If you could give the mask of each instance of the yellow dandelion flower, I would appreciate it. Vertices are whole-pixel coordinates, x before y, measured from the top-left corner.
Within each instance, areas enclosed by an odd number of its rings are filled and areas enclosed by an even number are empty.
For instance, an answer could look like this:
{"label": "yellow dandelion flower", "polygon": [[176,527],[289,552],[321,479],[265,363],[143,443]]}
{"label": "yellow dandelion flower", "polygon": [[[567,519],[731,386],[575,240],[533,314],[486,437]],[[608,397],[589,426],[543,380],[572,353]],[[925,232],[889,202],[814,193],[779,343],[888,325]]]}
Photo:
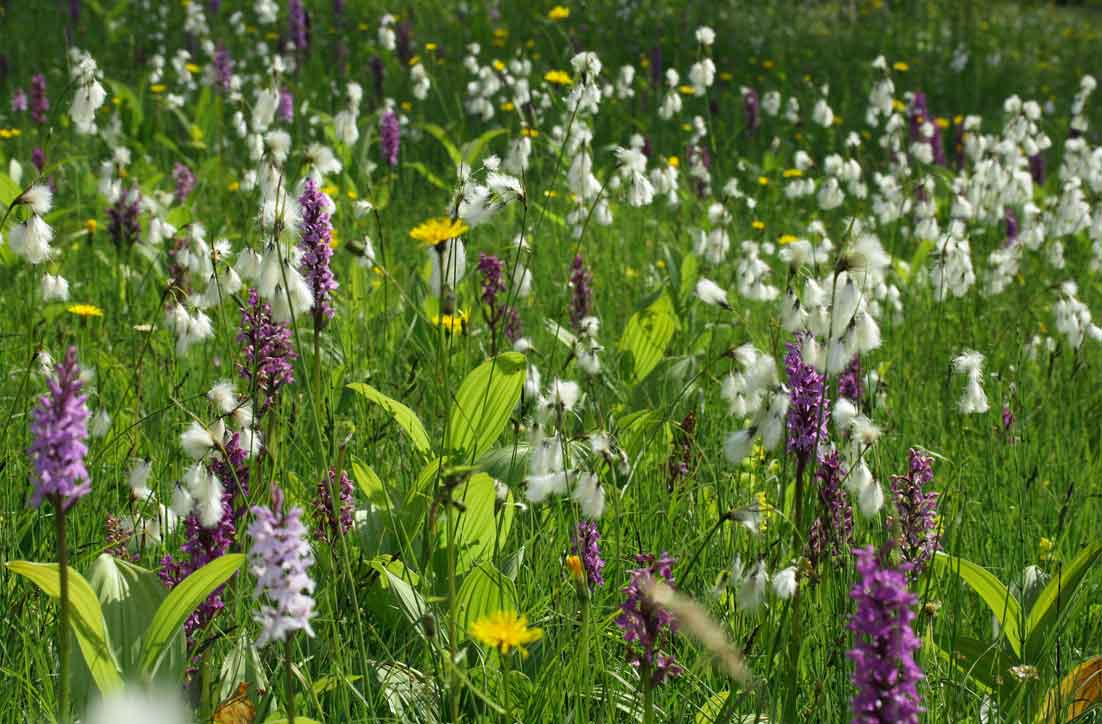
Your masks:
{"label": "yellow dandelion flower", "polygon": [[544,80],[549,83],[556,85],[571,85],[573,82],[569,74],[561,70],[549,70],[544,76]]}
{"label": "yellow dandelion flower", "polygon": [[793,243],[797,241],[798,237],[792,234],[785,233],[781,235],[778,240],[779,245],[785,245]]}
{"label": "yellow dandelion flower", "polygon": [[464,334],[469,320],[469,316],[467,312],[463,310],[457,310],[455,314],[434,315],[433,320],[433,324],[444,329],[449,335],[454,334]]}
{"label": "yellow dandelion flower", "polygon": [[13,137],[11,130],[4,128],[0,128],[0,138],[9,139]]}
{"label": "yellow dandelion flower", "polygon": [[200,72],[200,66],[194,63],[185,63],[185,68],[189,74],[194,74]]}
{"label": "yellow dandelion flower", "polygon": [[765,229],[765,224],[760,220],[756,219],[752,221],[751,225],[753,229],[760,231]]}
{"label": "yellow dandelion flower", "polygon": [[88,218],[84,223],[84,229],[90,234],[94,234],[98,228],[98,224],[96,218]]}
{"label": "yellow dandelion flower", "polygon": [[237,192],[240,188],[240,183],[237,181],[231,181],[227,186],[227,190],[231,192]]}
{"label": "yellow dandelion flower", "polygon": [[949,128],[950,124],[949,120],[945,118],[941,117],[937,117],[935,120],[936,125],[943,130]]}
{"label": "yellow dandelion flower", "polygon": [[522,656],[527,657],[525,645],[539,640],[543,634],[542,629],[529,627],[527,617],[512,610],[490,614],[476,621],[471,625],[470,632],[473,637],[485,645],[495,648],[504,656],[514,648],[521,652]]}
{"label": "yellow dandelion flower", "polygon": [[334,185],[330,183],[322,187],[322,192],[331,197],[338,193],[338,188]]}
{"label": "yellow dandelion flower", "polygon": [[437,51],[438,45],[434,42],[427,42],[424,47],[426,51],[431,53]]}
{"label": "yellow dandelion flower", "polygon": [[509,33],[508,29],[503,27],[497,27],[493,32],[494,37],[499,39],[503,39],[507,37]]}
{"label": "yellow dandelion flower", "polygon": [[757,183],[762,186],[768,186],[770,182],[767,176],[761,176],[757,178]]}
{"label": "yellow dandelion flower", "polygon": [[905,104],[901,100],[897,99],[892,99],[892,107],[894,111],[901,112],[905,110]]}
{"label": "yellow dandelion flower", "polygon": [[103,317],[104,313],[102,309],[94,305],[88,304],[73,304],[66,308],[68,312],[79,317],[85,318],[92,317]]}
{"label": "yellow dandelion flower", "polygon": [[905,72],[909,71],[909,66],[907,62],[902,61],[898,61],[892,64],[893,69],[900,72]]}
{"label": "yellow dandelion flower", "polygon": [[664,259],[659,259],[656,263],[656,267],[659,269],[666,269],[667,265]]}
{"label": "yellow dandelion flower", "polygon": [[544,193],[546,198],[555,198],[558,196],[558,192],[554,190],[546,190]]}
{"label": "yellow dandelion flower", "polygon": [[351,200],[358,200],[358,194],[354,189],[350,189],[346,191],[346,196]]}
{"label": "yellow dandelion flower", "polygon": [[553,21],[559,21],[567,19],[570,14],[570,9],[561,5],[555,5],[548,13],[547,18]]}
{"label": "yellow dandelion flower", "polygon": [[410,232],[410,237],[421,242],[426,246],[432,246],[457,237],[467,231],[469,227],[460,219],[451,219],[446,217],[428,219],[415,227]]}
{"label": "yellow dandelion flower", "polygon": [[690,96],[695,94],[694,87],[691,85],[683,84],[678,86],[678,91],[683,95]]}
{"label": "yellow dandelion flower", "polygon": [[503,61],[499,59],[495,59],[492,64],[494,69],[499,72],[502,72],[506,70],[506,65]]}
{"label": "yellow dandelion flower", "polygon": [[539,131],[536,129],[528,127],[524,127],[521,131],[522,135],[529,138],[535,138],[539,136]]}
{"label": "yellow dandelion flower", "polygon": [[681,124],[681,129],[684,131],[688,132],[693,130],[693,127],[691,123],[686,122]]}
{"label": "yellow dandelion flower", "polygon": [[783,173],[784,178],[798,178],[802,177],[803,173],[800,169],[794,168],[788,168]]}
{"label": "yellow dandelion flower", "polygon": [[167,90],[167,86],[162,83],[157,83],[159,84],[154,84],[150,87],[150,91],[155,94],[159,94],[163,93]]}
{"label": "yellow dandelion flower", "polygon": [[408,112],[412,111],[412,103],[408,100],[400,102],[399,106],[404,112]]}
{"label": "yellow dandelion flower", "polygon": [[623,272],[624,277],[630,279],[636,279],[639,275],[639,271],[632,267],[624,267]]}
{"label": "yellow dandelion flower", "polygon": [[579,584],[585,584],[587,581],[585,570],[580,557],[572,554],[567,556],[564,562],[565,567],[574,581]]}
{"label": "yellow dandelion flower", "polygon": [[667,160],[667,162],[670,167],[677,168],[679,167],[680,161],[678,156],[670,156]]}
{"label": "yellow dandelion flower", "polygon": [[410,58],[408,62],[408,66],[412,67],[420,63],[421,59],[419,55],[415,55]]}
{"label": "yellow dandelion flower", "polygon": [[512,112],[515,108],[514,104],[510,101],[504,101],[500,106],[500,110],[504,112]]}

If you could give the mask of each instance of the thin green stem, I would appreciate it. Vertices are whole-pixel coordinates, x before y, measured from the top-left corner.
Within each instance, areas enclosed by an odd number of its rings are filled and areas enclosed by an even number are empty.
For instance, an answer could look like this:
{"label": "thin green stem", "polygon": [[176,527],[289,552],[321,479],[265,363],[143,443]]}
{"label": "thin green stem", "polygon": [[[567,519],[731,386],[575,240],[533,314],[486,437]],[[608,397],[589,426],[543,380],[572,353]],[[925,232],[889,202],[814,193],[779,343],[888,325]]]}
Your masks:
{"label": "thin green stem", "polygon": [[285,670],[285,690],[284,695],[286,699],[286,709],[288,724],[294,724],[296,718],[292,667],[293,661],[293,651],[292,636],[288,635],[284,644]]}
{"label": "thin green stem", "polygon": [[59,597],[58,642],[60,669],[58,687],[58,721],[63,724],[69,721],[69,674],[70,670],[69,627],[69,612],[68,549],[66,539],[66,515],[62,498],[55,494],[53,501],[55,513],[56,536],[58,559],[60,592]]}

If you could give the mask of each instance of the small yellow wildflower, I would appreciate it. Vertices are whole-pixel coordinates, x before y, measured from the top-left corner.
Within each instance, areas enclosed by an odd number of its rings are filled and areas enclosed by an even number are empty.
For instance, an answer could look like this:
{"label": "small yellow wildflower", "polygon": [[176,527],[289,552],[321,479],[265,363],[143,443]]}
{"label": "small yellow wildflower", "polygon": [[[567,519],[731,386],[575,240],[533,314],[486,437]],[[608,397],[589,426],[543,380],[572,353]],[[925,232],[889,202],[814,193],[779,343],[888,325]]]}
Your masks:
{"label": "small yellow wildflower", "polygon": [[275,41],[279,39],[279,34],[273,31],[268,31],[265,36],[269,41]]}
{"label": "small yellow wildflower", "polygon": [[624,277],[630,279],[636,279],[639,275],[639,271],[632,267],[624,267],[623,272]]}
{"label": "small yellow wildflower", "polygon": [[788,168],[783,173],[784,178],[798,178],[802,177],[803,173],[800,169],[794,168]]}
{"label": "small yellow wildflower", "polygon": [[693,130],[693,127],[691,123],[686,122],[681,124],[681,129],[686,132],[689,132]]}
{"label": "small yellow wildflower", "polygon": [[515,109],[515,105],[510,101],[504,101],[500,106],[500,110],[504,112],[511,112]]}
{"label": "small yellow wildflower", "polygon": [[785,245],[793,243],[797,241],[798,237],[792,234],[787,233],[781,235],[778,240],[779,245]]}
{"label": "small yellow wildflower", "polygon": [[494,37],[498,39],[503,39],[507,37],[509,33],[508,29],[503,27],[498,27],[493,32]]}
{"label": "small yellow wildflower", "polygon": [[757,183],[762,186],[768,186],[770,182],[768,177],[764,176],[758,176]]}
{"label": "small yellow wildflower", "polygon": [[751,225],[753,229],[760,231],[765,229],[765,224],[760,220],[756,219],[752,221]]}
{"label": "small yellow wildflower", "polygon": [[678,86],[678,90],[682,95],[689,96],[696,94],[694,88],[692,85],[683,84]]}
{"label": "small yellow wildflower", "polygon": [[677,168],[679,167],[680,161],[678,156],[670,156],[667,160],[667,162],[670,167]]}
{"label": "small yellow wildflower", "polygon": [[506,70],[506,65],[503,61],[499,59],[495,59],[492,64],[494,69],[499,72],[502,72]]}
{"label": "small yellow wildflower", "polygon": [[167,86],[163,83],[159,83],[151,86],[150,91],[155,94],[163,93],[167,90]]}
{"label": "small yellow wildflower", "polygon": [[729,82],[733,80],[735,76],[731,72],[727,71],[722,71],[719,75],[721,81]]}
{"label": "small yellow wildflower", "polygon": [[445,217],[427,219],[410,231],[410,237],[421,242],[427,246],[432,246],[457,237],[466,232],[469,228],[462,220]]}
{"label": "small yellow wildflower", "polygon": [[659,269],[666,269],[667,265],[664,259],[659,259],[656,263],[656,267]]}
{"label": "small yellow wildflower", "polygon": [[409,60],[407,65],[411,67],[420,64],[421,60],[420,56],[414,54]]}
{"label": "small yellow wildflower", "polygon": [[327,195],[331,197],[337,194],[338,188],[334,185],[330,183],[323,186],[321,190]]}
{"label": "small yellow wildflower", "polygon": [[237,192],[240,188],[240,183],[237,181],[231,181],[227,186],[227,190],[231,192]]}
{"label": "small yellow wildflower", "polygon": [[346,191],[346,196],[351,200],[358,200],[358,194],[354,189],[350,189]]}
{"label": "small yellow wildflower", "polygon": [[9,139],[13,137],[11,130],[4,128],[0,128],[0,138],[5,139]]}
{"label": "small yellow wildflower", "polygon": [[549,70],[544,76],[544,80],[549,83],[556,85],[571,85],[573,82],[569,74],[561,70]]}
{"label": "small yellow wildflower", "polygon": [[98,224],[96,218],[88,218],[84,223],[84,229],[90,234],[94,234],[98,228]]}
{"label": "small yellow wildflower", "polygon": [[408,112],[412,111],[412,103],[408,100],[400,102],[399,106],[404,112]]}
{"label": "small yellow wildflower", "polygon": [[561,5],[555,5],[548,13],[547,18],[553,21],[559,21],[567,19],[570,14],[570,9]]}
{"label": "small yellow wildflower", "polygon": [[772,70],[775,66],[775,61],[768,59],[763,61],[761,65],[763,69],[768,70]]}
{"label": "small yellow wildflower", "polygon": [[88,304],[73,304],[66,308],[68,312],[82,318],[95,317],[103,317],[104,313],[102,309],[94,305]]}
{"label": "small yellow wildflower", "polygon": [[841,125],[844,121],[844,117],[836,115],[833,118],[833,125],[837,126]]}
{"label": "small yellow wildflower", "polygon": [[358,24],[358,29],[365,32],[371,30],[371,26],[367,23],[362,22]]}
{"label": "small yellow wildflower", "polygon": [[438,45],[434,42],[429,42],[424,45],[426,51],[431,53],[437,51]]}
{"label": "small yellow wildflower", "polygon": [[909,66],[906,62],[902,61],[898,61],[892,64],[893,69],[900,72],[905,72],[909,71]]}
{"label": "small yellow wildflower", "polygon": [[892,99],[892,107],[894,111],[901,112],[905,110],[905,104],[901,100],[897,99]]}
{"label": "small yellow wildflower", "polygon": [[524,127],[521,131],[522,135],[529,138],[535,138],[539,136],[539,131],[536,129],[528,127]]}
{"label": "small yellow wildflower", "polygon": [[1040,560],[1048,560],[1051,556],[1052,551],[1054,548],[1054,542],[1046,537],[1040,537],[1039,544]]}
{"label": "small yellow wildflower", "polygon": [[572,579],[579,584],[586,584],[586,574],[580,557],[572,554],[566,557],[564,564]]}
{"label": "small yellow wildflower", "polygon": [[945,129],[949,128],[950,124],[949,120],[945,118],[941,117],[937,117],[935,120],[936,125],[941,129]]}
{"label": "small yellow wildflower", "polygon": [[959,114],[953,117],[953,125],[962,125],[964,120],[964,116]]}
{"label": "small yellow wildflower", "polygon": [[544,632],[538,628],[529,628],[526,615],[518,615],[514,610],[495,612],[474,622],[471,626],[470,632],[473,637],[482,643],[497,649],[502,655],[506,655],[514,648],[521,652],[522,656],[527,657],[525,645],[539,640]]}
{"label": "small yellow wildflower", "polygon": [[469,320],[469,314],[463,310],[457,310],[455,314],[434,315],[433,320],[434,325],[440,327],[449,334],[464,334]]}
{"label": "small yellow wildflower", "polygon": [[185,68],[189,74],[194,74],[200,72],[200,66],[194,63],[185,63]]}

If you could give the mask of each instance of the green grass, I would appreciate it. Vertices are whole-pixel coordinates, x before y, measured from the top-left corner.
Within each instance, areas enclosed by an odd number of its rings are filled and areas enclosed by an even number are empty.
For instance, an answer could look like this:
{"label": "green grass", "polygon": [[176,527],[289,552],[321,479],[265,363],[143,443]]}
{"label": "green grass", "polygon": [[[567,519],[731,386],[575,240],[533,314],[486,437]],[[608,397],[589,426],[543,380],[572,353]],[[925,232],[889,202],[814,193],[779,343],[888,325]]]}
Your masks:
{"label": "green grass", "polygon": [[[570,18],[546,19],[548,7],[503,3],[497,20],[477,3],[410,2],[400,8],[350,0],[341,25],[326,2],[312,2],[312,50],[286,84],[295,93],[287,186],[304,175],[304,151],[311,141],[332,146],[343,163],[342,172],[327,179],[335,204],[336,316],[316,343],[309,320],[298,320],[295,380],[264,422],[270,452],[252,464],[250,504],[268,504],[270,482],[284,489],[309,522],[318,484],[328,468],[359,469],[357,529],[335,545],[316,543],[314,637],[295,636],[293,685],[298,716],[324,721],[642,721],[639,679],[615,622],[635,554],[670,552],[682,592],[702,603],[746,657],[753,681],[734,684],[691,637],[678,633],[669,647],[686,672],[654,691],[657,721],[848,721],[854,578],[851,556],[801,578],[798,657],[789,656],[794,605],[772,596],[755,612],[742,612],[721,583],[736,556],[771,570],[794,564],[792,519],[795,462],[781,447],[733,468],[722,455],[726,434],[742,428],[719,395],[723,378],[737,366],[728,351],[747,342],[778,358],[791,337],[781,327],[777,302],[746,301],[735,293],[743,239],[775,243],[819,220],[837,248],[845,247],[851,216],[871,216],[872,174],[890,170],[864,113],[879,53],[908,67],[893,73],[897,96],[924,90],[933,115],[984,117],[983,132],[1001,129],[1003,100],[1012,94],[1053,104],[1040,123],[1054,142],[1034,203],[1060,198],[1059,161],[1081,75],[1093,71],[1102,24],[1094,9],[979,3],[600,3],[570,5]],[[124,145],[132,154],[124,185],[171,193],[173,163],[187,163],[199,185],[184,204],[170,204],[174,225],[203,224],[209,239],[260,249],[258,193],[238,188],[255,164],[231,126],[234,111],[252,104],[253,81],[245,82],[245,106],[198,84],[177,111],[164,96],[179,92],[170,59],[185,42],[181,4],[86,1],[76,28],[60,8],[13,2],[1,18],[8,70],[0,126],[21,131],[0,141],[0,160],[21,163],[21,185],[0,176],[5,203],[35,179],[32,148],[45,147],[59,253],[47,266],[32,267],[0,245],[0,557],[4,560],[56,561],[52,511],[29,509],[29,414],[45,386],[33,356],[43,348],[57,360],[73,344],[93,376],[88,400],[112,416],[107,435],[89,443],[93,490],[67,516],[71,566],[87,575],[106,544],[105,517],[138,513],[126,482],[132,459],[153,461],[150,487],[167,503],[189,464],[178,436],[192,419],[212,420],[205,394],[216,380],[239,378],[236,299],[209,310],[215,335],[182,357],[164,323],[172,240],[146,255],[108,235],[107,202],[96,192],[100,163]],[[931,257],[906,272],[919,247],[910,218],[875,229],[892,259],[902,312],[880,316],[883,346],[861,360],[879,376],[864,410],[885,432],[868,460],[889,505],[875,519],[854,511],[854,544],[880,547],[891,537],[889,476],[906,473],[908,449],[933,454],[944,550],[987,569],[1012,590],[1036,564],[1051,577],[1096,539],[1102,469],[1098,341],[1075,353],[1053,328],[1060,283],[1073,278],[1087,307],[1102,315],[1102,289],[1087,231],[1063,238],[1066,267],[1054,270],[1042,252],[1025,251],[1016,280],[1001,295],[982,293],[989,252],[1001,247],[1006,229],[998,221],[968,227],[978,283],[963,297],[937,302],[927,275]],[[480,310],[477,253],[497,254],[511,267],[523,233],[531,249],[519,257],[533,272],[532,294],[515,301],[545,387],[556,377],[581,383],[585,399],[561,422],[570,447],[584,450],[587,435],[610,432],[631,461],[630,471],[578,454],[581,465],[595,470],[608,497],[601,524],[605,585],[579,597],[565,567],[579,510],[566,494],[507,513],[483,503],[482,574],[457,569],[448,528],[473,518],[485,470],[509,487],[511,500],[522,503],[532,410],[512,413],[488,458],[453,450],[437,465],[463,421],[453,415],[462,380],[505,343],[493,340]],[[522,118],[499,107],[490,123],[467,114],[466,43],[479,42],[481,65],[527,57],[533,87],[551,88],[523,185],[527,195],[467,234],[467,276],[454,292],[471,319],[464,334],[450,335],[431,322],[441,303],[429,292],[427,256],[408,231],[423,220],[451,212],[455,172],[446,147],[423,129],[439,125],[458,148],[495,129],[479,159],[505,152]],[[569,230],[568,163],[551,140],[555,124],[574,129],[561,94],[540,81],[547,69],[568,69],[575,51],[595,50],[609,83],[624,63],[637,66],[634,99],[606,98],[591,124],[595,174],[605,183],[616,169],[610,145],[627,145],[634,132],[661,158],[680,157],[679,205],[612,203],[614,223]],[[976,680],[936,653],[964,650],[963,636],[993,644],[992,613],[955,574],[932,569],[915,582],[924,722],[978,721],[986,696]],[[186,688],[196,711],[207,711],[246,680],[261,720],[282,718],[286,668],[278,644],[252,654],[257,633],[252,576],[240,572],[225,590],[226,607],[201,634],[200,669]],[[0,574],[0,721],[47,720],[56,715],[58,607],[20,576]],[[1098,572],[1088,571],[1058,629],[1029,662],[1039,679],[1017,692],[989,695],[994,720],[1025,721],[1076,663],[1099,654],[1102,611]],[[850,198],[833,212],[785,197],[783,172],[804,149],[820,168],[851,132],[871,132],[855,152],[871,199]],[[465,634],[457,601],[482,576],[511,581],[476,592],[515,607],[544,632],[525,657],[503,659]],[[657,116],[659,101],[640,62],[661,43],[663,63],[682,74],[699,55],[692,31],[701,23],[715,27],[718,78],[705,99],[684,96],[684,111],[671,122]],[[579,253],[592,273],[603,373],[589,378],[552,331],[569,325],[570,266]],[[119,119],[113,139],[74,134],[67,112],[66,41],[93,53],[110,99],[97,118],[102,130]],[[620,339],[634,314],[665,293],[677,318],[660,362],[636,381]],[[408,67],[376,45],[377,18],[388,9],[413,22],[413,49],[433,80],[424,102],[412,97]],[[379,167],[378,106],[368,59],[378,53],[385,63],[384,96],[409,103],[399,166]],[[730,177],[757,203],[727,200],[732,251],[718,266],[694,257],[691,228],[709,228],[708,211]],[[952,358],[968,348],[986,354],[987,415],[962,416],[956,408],[965,378],[951,371]],[[209,26],[247,75],[260,71],[255,46],[265,35],[243,2],[247,28],[242,36],[230,33],[230,0]],[[765,116],[755,134],[744,123],[740,85],[799,98],[799,124]],[[709,125],[712,197],[701,198],[687,179],[690,133],[681,126],[699,114]],[[380,407],[346,386],[364,382],[409,407],[427,430],[427,451]],[[8,110],[11,91],[46,73],[50,119],[44,126]],[[348,80],[364,86],[359,139],[351,148],[337,143],[331,115],[344,107]],[[42,303],[39,285],[44,268],[71,282],[71,302],[96,304],[104,317],[77,318],[62,303]],[[758,536],[734,523],[718,523],[724,513],[764,497],[776,510]],[[671,486],[668,462],[681,445],[680,421],[695,414],[688,475]],[[708,307],[693,298],[696,273],[729,289],[732,311]],[[156,571],[166,554],[179,555],[184,527],[141,550],[139,565]],[[952,203],[953,169],[931,169],[943,229]],[[821,129],[809,120],[821,84],[840,122]],[[164,52],[166,92],[154,92],[142,59]],[[368,235],[383,271],[364,268],[351,250]],[[1087,105],[1092,148],[1102,120],[1095,95]],[[782,293],[788,272],[772,253],[762,252]],[[1055,352],[1026,353],[1037,334],[1058,340]],[[449,484],[468,496],[465,513],[445,502]],[[371,199],[378,214],[356,215],[353,199]],[[970,54],[962,73],[949,62],[958,46]],[[999,412],[1007,404],[1017,418],[1005,433]],[[1099,189],[1085,189],[1097,225]],[[247,551],[243,519],[234,550]],[[4,239],[25,210],[9,213]]]}

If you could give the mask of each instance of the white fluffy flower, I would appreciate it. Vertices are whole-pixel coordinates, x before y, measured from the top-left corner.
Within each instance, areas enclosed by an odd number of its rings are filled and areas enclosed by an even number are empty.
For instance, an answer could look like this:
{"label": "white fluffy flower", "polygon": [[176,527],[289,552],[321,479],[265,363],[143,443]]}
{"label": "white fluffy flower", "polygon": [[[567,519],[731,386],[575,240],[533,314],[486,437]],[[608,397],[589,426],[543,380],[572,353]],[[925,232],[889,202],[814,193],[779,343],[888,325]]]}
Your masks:
{"label": "white fluffy flower", "polygon": [[703,277],[697,281],[695,289],[695,294],[703,303],[714,306],[719,306],[725,309],[731,309],[727,299],[727,291],[711,280]]}

